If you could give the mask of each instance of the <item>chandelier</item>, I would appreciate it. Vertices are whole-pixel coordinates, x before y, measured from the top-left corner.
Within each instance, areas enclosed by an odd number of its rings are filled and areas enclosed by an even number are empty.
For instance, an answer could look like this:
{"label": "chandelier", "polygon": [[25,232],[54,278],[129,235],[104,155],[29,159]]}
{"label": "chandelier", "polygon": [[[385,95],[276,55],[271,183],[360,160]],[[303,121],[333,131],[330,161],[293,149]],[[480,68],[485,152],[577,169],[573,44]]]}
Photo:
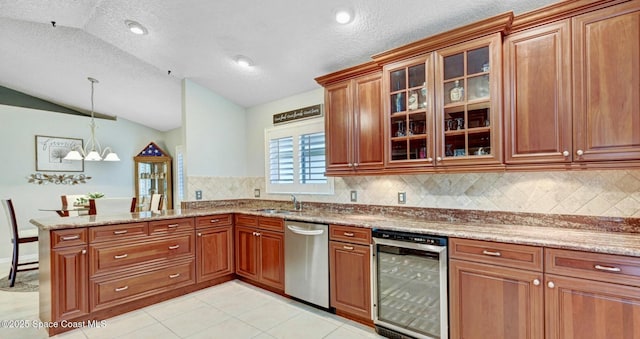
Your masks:
{"label": "chandelier", "polygon": [[87,78],[91,83],[91,120],[90,125],[91,131],[91,137],[84,149],[78,145],[73,148],[64,158],[66,160],[76,160],[97,161],[120,161],[118,155],[112,151],[110,147],[107,147],[103,150],[100,145],[95,136],[95,130],[96,126],[94,116],[94,84],[98,83],[100,82],[96,79],[89,77]]}

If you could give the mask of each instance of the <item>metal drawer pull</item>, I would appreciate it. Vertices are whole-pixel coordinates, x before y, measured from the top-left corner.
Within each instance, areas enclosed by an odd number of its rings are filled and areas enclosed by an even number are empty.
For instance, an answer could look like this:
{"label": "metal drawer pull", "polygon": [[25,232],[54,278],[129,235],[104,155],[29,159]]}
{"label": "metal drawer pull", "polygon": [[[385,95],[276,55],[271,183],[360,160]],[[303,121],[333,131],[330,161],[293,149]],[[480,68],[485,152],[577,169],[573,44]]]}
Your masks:
{"label": "metal drawer pull", "polygon": [[202,233],[200,233],[196,234],[200,237],[202,236]]}
{"label": "metal drawer pull", "polygon": [[168,249],[172,250],[177,249],[181,246],[179,245],[172,245],[174,246],[169,246]]}
{"label": "metal drawer pull", "polygon": [[540,280],[538,279],[534,279],[533,281],[533,285],[535,286],[539,286],[540,284]]}
{"label": "metal drawer pull", "polygon": [[347,250],[353,250],[354,248],[355,247],[349,246],[344,245],[343,248]]}
{"label": "metal drawer pull", "polygon": [[114,259],[122,259],[128,257],[128,254],[123,254],[121,255],[116,255],[115,254]]}
{"label": "metal drawer pull", "polygon": [[75,240],[80,238],[80,236],[79,235],[75,235],[73,236],[61,237],[61,240],[66,241],[71,240]]}
{"label": "metal drawer pull", "polygon": [[171,228],[175,228],[179,226],[179,224],[170,224],[166,227]]}
{"label": "metal drawer pull", "polygon": [[598,270],[610,272],[620,272],[621,270],[620,268],[616,267],[607,266],[595,265],[594,268]]}
{"label": "metal drawer pull", "polygon": [[354,233],[348,232],[344,232],[344,235],[349,237],[353,237],[354,235]]}
{"label": "metal drawer pull", "polygon": [[554,288],[555,286],[555,284],[551,281],[549,281],[547,285],[549,288]]}
{"label": "metal drawer pull", "polygon": [[216,223],[220,221],[219,219],[211,219],[210,222],[212,223]]}
{"label": "metal drawer pull", "polygon": [[497,257],[500,257],[501,255],[501,253],[499,252],[494,252],[485,250],[484,249],[482,253],[485,255]]}
{"label": "metal drawer pull", "polygon": [[172,279],[176,278],[180,276],[180,273],[175,273],[177,274],[173,274],[169,275],[169,278]]}
{"label": "metal drawer pull", "polygon": [[85,250],[84,248],[81,253],[84,254],[88,253],[87,252],[86,248]]}
{"label": "metal drawer pull", "polygon": [[118,292],[127,290],[129,287],[127,286],[123,286],[125,287],[115,288],[115,292]]}
{"label": "metal drawer pull", "polygon": [[119,231],[114,231],[113,234],[115,235],[119,235],[128,233],[128,230],[121,230]]}
{"label": "metal drawer pull", "polygon": [[261,236],[261,233],[260,232],[256,232],[256,236]]}

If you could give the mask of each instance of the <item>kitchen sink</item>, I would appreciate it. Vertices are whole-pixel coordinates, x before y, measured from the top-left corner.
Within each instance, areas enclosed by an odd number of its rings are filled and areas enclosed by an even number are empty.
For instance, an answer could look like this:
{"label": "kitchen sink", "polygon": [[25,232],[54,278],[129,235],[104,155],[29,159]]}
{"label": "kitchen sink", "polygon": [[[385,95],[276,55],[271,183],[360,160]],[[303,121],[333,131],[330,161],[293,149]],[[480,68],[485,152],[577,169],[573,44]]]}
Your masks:
{"label": "kitchen sink", "polygon": [[301,212],[299,211],[290,210],[280,209],[276,209],[267,208],[263,209],[256,209],[255,211],[264,213],[281,214],[288,214],[297,212]]}

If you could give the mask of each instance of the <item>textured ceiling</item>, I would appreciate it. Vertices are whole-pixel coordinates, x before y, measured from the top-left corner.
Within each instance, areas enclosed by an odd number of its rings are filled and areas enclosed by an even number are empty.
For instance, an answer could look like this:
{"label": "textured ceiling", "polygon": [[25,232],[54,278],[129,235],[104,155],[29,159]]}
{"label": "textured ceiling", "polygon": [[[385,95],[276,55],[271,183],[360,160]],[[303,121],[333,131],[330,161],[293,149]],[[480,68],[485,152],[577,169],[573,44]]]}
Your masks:
{"label": "textured ceiling", "polygon": [[[90,110],[90,83],[85,79],[90,76],[100,81],[95,90],[95,110],[100,113],[117,116],[163,131],[179,127],[181,123],[181,79],[188,78],[245,108],[317,88],[315,77],[368,61],[371,55],[447,30],[507,11],[518,14],[557,1],[549,0],[390,0],[382,1],[360,0],[273,0],[269,1],[241,0],[47,0],[0,0],[0,85],[67,106]],[[336,9],[346,7],[355,11],[356,17],[349,25],[338,25],[332,17]],[[123,22],[128,19],[138,21],[148,29],[149,35],[139,36],[130,33]],[[241,69],[232,60],[239,53],[254,60],[255,66],[252,70]],[[57,21],[54,29],[50,21]]]}

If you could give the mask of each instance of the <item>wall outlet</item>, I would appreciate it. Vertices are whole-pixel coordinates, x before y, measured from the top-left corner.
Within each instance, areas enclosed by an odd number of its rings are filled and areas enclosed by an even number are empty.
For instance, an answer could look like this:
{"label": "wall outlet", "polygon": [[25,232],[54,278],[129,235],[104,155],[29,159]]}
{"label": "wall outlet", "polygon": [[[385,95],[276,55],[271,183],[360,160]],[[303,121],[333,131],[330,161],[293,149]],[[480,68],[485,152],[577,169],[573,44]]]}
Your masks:
{"label": "wall outlet", "polygon": [[256,189],[258,188],[254,189],[254,196],[255,198],[259,198],[260,196],[260,189]]}
{"label": "wall outlet", "polygon": [[357,191],[353,190],[351,191],[350,192],[350,201],[353,202],[357,202]]}
{"label": "wall outlet", "polygon": [[202,200],[202,191],[200,190],[196,190],[195,193],[196,200]]}
{"label": "wall outlet", "polygon": [[406,192],[398,192],[398,204],[405,204],[406,202]]}

